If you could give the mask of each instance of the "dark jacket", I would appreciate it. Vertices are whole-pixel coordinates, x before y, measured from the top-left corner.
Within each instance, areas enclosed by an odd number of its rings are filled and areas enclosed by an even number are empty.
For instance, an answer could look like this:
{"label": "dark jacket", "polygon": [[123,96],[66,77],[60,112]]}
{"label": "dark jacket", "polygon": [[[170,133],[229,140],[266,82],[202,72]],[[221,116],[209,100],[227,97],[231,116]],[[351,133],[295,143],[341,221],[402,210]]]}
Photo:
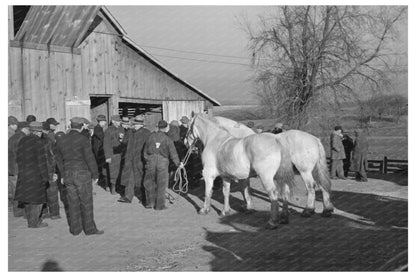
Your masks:
{"label": "dark jacket", "polygon": [[130,137],[128,141],[123,170],[121,177],[121,185],[127,185],[129,181],[129,178],[133,172],[135,180],[142,178],[142,176],[138,176],[143,172],[144,163],[143,150],[145,143],[149,137],[151,133],[148,129],[143,127],[136,131],[132,131]]}
{"label": "dark jacket", "polygon": [[[167,135],[171,138],[173,142],[176,142],[180,140],[180,129],[179,127],[174,125],[170,125],[169,131],[168,131]],[[186,136],[186,131],[185,134]]]}
{"label": "dark jacket", "polygon": [[359,133],[354,143],[354,147],[352,157],[351,171],[355,171],[360,172],[358,171],[368,170],[368,165],[367,156],[369,144],[367,138],[364,134],[360,133]]}
{"label": "dark jacket", "polygon": [[346,158],[344,147],[342,142],[342,138],[337,134],[334,131],[331,135],[331,159],[340,159],[342,160]]}
{"label": "dark jacket", "polygon": [[55,155],[56,149],[55,144],[55,140],[52,140],[49,134],[45,134],[43,133],[41,137],[41,140],[44,145],[48,171],[49,181],[52,181],[53,175],[56,171],[56,159]]}
{"label": "dark jacket", "polygon": [[17,148],[17,154],[16,158],[18,166],[18,176],[15,195],[15,200],[28,203],[41,204],[46,202],[46,188],[49,176],[47,167],[45,150],[44,145],[39,137],[31,133],[30,135],[23,137],[20,141]]}
{"label": "dark jacket", "polygon": [[8,171],[9,175],[11,175],[16,176],[18,167],[17,168],[16,156],[17,148],[18,144],[22,138],[26,136],[20,129],[18,130],[17,130],[15,134],[9,138],[8,143]]}
{"label": "dark jacket", "polygon": [[119,148],[122,146],[121,142],[122,140],[120,136],[120,134],[124,134],[124,130],[121,126],[119,127],[115,127],[114,125],[110,125],[104,133],[104,138],[103,145],[105,157],[105,159],[112,158],[113,155],[117,154],[121,154],[122,150]]}
{"label": "dark jacket", "polygon": [[103,146],[104,138],[104,130],[98,123],[94,128],[94,130],[92,138],[92,142],[93,152],[97,161],[97,163],[102,164],[106,163],[105,162],[105,158]]}
{"label": "dark jacket", "polygon": [[57,143],[57,148],[56,155],[59,169],[61,173],[71,171],[88,170],[91,174],[91,179],[98,179],[98,171],[96,162],[92,152],[92,148],[89,139],[76,130],[70,130],[69,133],[62,137]]}
{"label": "dark jacket", "polygon": [[154,155],[158,155],[162,156],[167,159],[171,159],[177,167],[180,163],[177,152],[175,148],[172,140],[168,137],[166,133],[159,131],[157,132],[152,132],[145,144],[144,149],[144,156],[145,160],[148,160],[149,156]]}
{"label": "dark jacket", "polygon": [[183,125],[180,125],[179,129],[180,131],[180,140],[183,141],[184,141],[185,138],[188,131],[188,128]]}

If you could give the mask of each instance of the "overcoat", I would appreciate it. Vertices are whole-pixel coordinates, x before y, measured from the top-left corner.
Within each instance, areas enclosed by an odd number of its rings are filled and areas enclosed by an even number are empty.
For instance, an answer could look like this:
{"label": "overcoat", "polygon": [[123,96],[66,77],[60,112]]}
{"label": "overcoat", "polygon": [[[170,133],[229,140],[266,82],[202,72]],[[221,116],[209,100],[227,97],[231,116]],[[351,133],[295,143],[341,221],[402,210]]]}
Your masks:
{"label": "overcoat", "polygon": [[124,165],[121,178],[121,184],[126,187],[130,181],[132,176],[134,177],[134,180],[142,180],[143,176],[144,164],[143,151],[144,145],[151,133],[148,129],[143,127],[138,130],[131,133],[128,142],[126,152]]}
{"label": "overcoat", "polygon": [[17,175],[17,169],[16,156],[17,148],[18,144],[23,137],[25,137],[25,133],[23,133],[19,128],[14,135],[9,138],[8,145],[8,171],[9,175],[13,175],[13,176]]}
{"label": "overcoat", "polygon": [[364,170],[368,170],[368,163],[367,158],[368,148],[369,146],[368,141],[365,135],[361,133],[359,133],[354,143],[354,147],[352,155],[352,158],[351,171],[354,171],[359,172]]}
{"label": "overcoat", "polygon": [[336,133],[332,133],[331,136],[331,159],[336,160],[342,160],[346,158],[344,147],[342,142],[342,138],[337,134]]}
{"label": "overcoat", "polygon": [[104,133],[104,136],[103,145],[105,157],[106,159],[111,158],[115,155],[121,154],[121,149],[119,149],[122,144],[121,143],[122,139],[120,135],[121,134],[125,135],[124,134],[124,129],[121,127],[115,127],[114,125],[110,125]]}
{"label": "overcoat", "polygon": [[97,161],[98,166],[101,167],[105,165],[105,158],[103,146],[104,138],[104,130],[98,123],[94,128],[94,130],[92,138],[92,142],[93,152],[95,157]]}
{"label": "overcoat", "polygon": [[18,166],[18,176],[15,195],[15,200],[33,204],[39,204],[46,203],[46,191],[48,179],[48,172],[45,149],[44,145],[39,137],[31,133],[30,135],[23,137],[20,141],[17,148],[17,154],[16,158]]}

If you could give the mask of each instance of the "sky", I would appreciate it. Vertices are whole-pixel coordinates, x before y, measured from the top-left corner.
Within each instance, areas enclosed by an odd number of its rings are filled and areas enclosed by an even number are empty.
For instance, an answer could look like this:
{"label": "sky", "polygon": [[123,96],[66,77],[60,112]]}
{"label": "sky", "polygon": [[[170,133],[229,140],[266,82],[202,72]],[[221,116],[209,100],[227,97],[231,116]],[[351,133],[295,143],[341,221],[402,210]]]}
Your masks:
{"label": "sky", "polygon": [[[244,15],[254,20],[258,15],[271,9],[266,6],[106,6],[124,28],[131,39],[150,53],[174,73],[217,100],[222,104],[256,104],[257,100],[253,94],[254,90],[251,81],[250,54],[247,47],[248,43],[247,37],[238,22],[238,18]],[[188,52],[198,52],[199,54]]]}
{"label": "sky", "polygon": [[[131,39],[150,53],[170,70],[177,75],[225,105],[234,104],[238,105],[249,104],[257,104],[252,78],[252,69],[250,65],[250,52],[248,48],[248,37],[239,23],[243,15],[252,23],[256,23],[258,15],[269,13],[276,7],[270,6],[106,6],[124,28]],[[400,29],[401,35],[392,48],[402,48],[407,54],[407,25]],[[404,83],[402,79],[398,81],[407,93],[407,74]]]}

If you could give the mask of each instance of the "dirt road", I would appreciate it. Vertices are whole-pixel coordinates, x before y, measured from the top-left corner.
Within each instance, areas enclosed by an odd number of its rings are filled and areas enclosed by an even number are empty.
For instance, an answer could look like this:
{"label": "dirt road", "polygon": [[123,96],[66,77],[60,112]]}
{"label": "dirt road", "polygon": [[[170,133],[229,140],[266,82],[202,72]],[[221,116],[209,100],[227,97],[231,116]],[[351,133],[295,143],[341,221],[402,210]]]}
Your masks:
{"label": "dirt road", "polygon": [[[237,187],[232,193],[231,206],[234,212],[229,216],[222,218],[217,214],[222,208],[222,190],[214,191],[213,209],[209,215],[199,216],[196,210],[202,205],[203,185],[193,188],[185,198],[172,193],[177,199],[166,211],[145,210],[135,199],[132,204],[117,203],[118,196],[111,195],[100,188],[95,186],[94,207],[97,226],[106,232],[100,236],[72,236],[69,232],[64,212],[61,207],[62,220],[45,220],[50,226],[42,229],[28,229],[26,220],[20,218],[14,218],[9,210],[9,271],[30,271],[51,270],[74,271],[248,271],[333,271],[396,269],[407,264],[408,235],[407,226],[407,187],[378,179],[370,179],[370,183],[357,183],[351,180],[334,181],[332,198],[337,210],[332,218],[322,218],[318,213],[309,219],[301,218],[299,214],[306,201],[303,185],[299,185],[292,200],[290,225],[281,225],[277,230],[265,230],[264,226],[269,216],[269,203],[266,195],[257,180],[253,179],[253,193],[256,212],[247,214],[239,211],[243,205],[242,196]],[[316,213],[322,211],[322,202],[316,204]]]}

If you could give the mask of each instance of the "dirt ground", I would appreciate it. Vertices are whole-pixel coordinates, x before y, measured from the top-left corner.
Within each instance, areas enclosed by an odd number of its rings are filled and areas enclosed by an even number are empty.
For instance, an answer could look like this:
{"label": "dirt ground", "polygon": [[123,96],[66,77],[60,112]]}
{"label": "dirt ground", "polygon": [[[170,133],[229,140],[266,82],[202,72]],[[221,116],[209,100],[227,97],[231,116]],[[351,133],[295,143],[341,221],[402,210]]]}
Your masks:
{"label": "dirt ground", "polygon": [[221,189],[214,191],[211,212],[205,216],[198,215],[197,211],[202,205],[204,189],[203,183],[193,187],[185,197],[169,192],[177,199],[163,211],[147,210],[135,199],[131,205],[117,202],[119,196],[113,195],[95,186],[94,209],[97,226],[106,232],[100,236],[72,236],[69,232],[64,211],[61,206],[62,220],[45,220],[50,226],[40,229],[28,229],[24,218],[15,218],[9,210],[9,232],[8,259],[9,271],[33,271],[50,270],[73,271],[300,271],[352,271],[407,270],[408,230],[408,201],[407,178],[382,180],[378,175],[367,183],[358,183],[352,180],[334,180],[332,199],[337,211],[331,218],[323,218],[318,214],[322,211],[321,194],[317,193],[316,214],[310,218],[300,218],[300,212],[306,201],[306,193],[300,178],[292,202],[290,224],[281,226],[276,230],[265,230],[264,226],[269,216],[269,201],[257,179],[252,179],[255,212],[247,213],[241,209],[244,205],[239,186],[234,188],[231,199],[232,215],[225,217],[219,216],[223,201]]}

